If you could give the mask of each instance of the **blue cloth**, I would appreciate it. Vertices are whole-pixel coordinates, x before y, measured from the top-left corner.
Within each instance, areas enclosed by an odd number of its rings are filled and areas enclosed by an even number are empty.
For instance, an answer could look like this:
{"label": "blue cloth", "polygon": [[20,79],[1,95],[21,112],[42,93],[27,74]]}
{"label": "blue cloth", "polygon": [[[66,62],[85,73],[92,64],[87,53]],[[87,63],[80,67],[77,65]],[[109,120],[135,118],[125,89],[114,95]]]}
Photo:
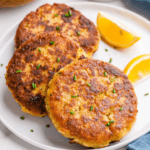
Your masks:
{"label": "blue cloth", "polygon": [[145,1],[150,2],[150,0],[136,0],[139,1]]}
{"label": "blue cloth", "polygon": [[148,132],[148,133],[144,135],[135,141],[131,142],[133,143],[128,144],[127,149],[125,150],[150,150],[150,132]]}
{"label": "blue cloth", "polygon": [[122,4],[123,2],[125,6],[132,11],[137,13],[138,14],[142,15],[143,16],[149,20],[150,20],[150,0],[122,0]]}

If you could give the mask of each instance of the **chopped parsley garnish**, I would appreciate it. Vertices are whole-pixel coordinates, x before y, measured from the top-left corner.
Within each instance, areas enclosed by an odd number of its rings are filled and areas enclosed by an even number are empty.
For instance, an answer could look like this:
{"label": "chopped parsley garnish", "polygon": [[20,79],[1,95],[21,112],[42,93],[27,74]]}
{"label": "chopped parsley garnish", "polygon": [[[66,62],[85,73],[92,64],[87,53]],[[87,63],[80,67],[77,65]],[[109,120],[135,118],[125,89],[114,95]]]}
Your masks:
{"label": "chopped parsley garnish", "polygon": [[17,70],[16,73],[20,73],[21,71],[22,70]]}
{"label": "chopped parsley garnish", "polygon": [[69,15],[72,16],[71,10],[70,12],[69,10]]}
{"label": "chopped parsley garnish", "polygon": [[110,58],[109,63],[113,62],[112,61],[112,58]]}
{"label": "chopped parsley garnish", "polygon": [[67,13],[65,13],[65,17],[69,17],[70,15]]}
{"label": "chopped parsley garnish", "polygon": [[38,64],[37,67],[38,70],[40,68],[40,64]]}
{"label": "chopped parsley garnish", "polygon": [[49,128],[50,126],[51,125],[46,125],[46,128]]}
{"label": "chopped parsley garnish", "polygon": [[91,86],[89,83],[86,83],[90,88]]}
{"label": "chopped parsley garnish", "polygon": [[145,96],[149,95],[149,93],[146,93]]}
{"label": "chopped parsley garnish", "polygon": [[3,66],[3,64],[0,65]]}
{"label": "chopped parsley garnish", "polygon": [[74,111],[70,111],[70,114],[74,115],[76,113]]}
{"label": "chopped parsley garnish", "polygon": [[77,33],[78,37],[80,34],[80,32],[78,30]]}
{"label": "chopped parsley garnish", "polygon": [[72,95],[71,97],[73,98],[78,97],[80,96],[78,95]]}
{"label": "chopped parsley garnish", "polygon": [[110,123],[107,123],[106,126],[110,126]]}
{"label": "chopped parsley garnish", "polygon": [[56,30],[60,30],[60,26],[59,28],[57,25]]}
{"label": "chopped parsley garnish", "polygon": [[57,14],[53,15],[56,17],[59,15]]}
{"label": "chopped parsley garnish", "polygon": [[114,88],[112,92],[115,93],[116,93],[116,90]]}
{"label": "chopped parsley garnish", "polygon": [[107,76],[107,72],[104,72],[104,76]]}
{"label": "chopped parsley garnish", "polygon": [[70,10],[69,13],[65,13],[65,17],[69,17],[73,15],[72,14]]}
{"label": "chopped parsley garnish", "polygon": [[110,120],[109,123],[106,124],[106,126],[110,126],[111,123],[114,123],[114,120]]}
{"label": "chopped parsley garnish", "polygon": [[41,52],[41,49],[38,49],[39,52]]}
{"label": "chopped parsley garnish", "polygon": [[29,130],[32,132],[33,132],[33,130]]}
{"label": "chopped parsley garnish", "polygon": [[112,79],[109,80],[113,82],[114,81],[115,81],[116,78]]}
{"label": "chopped parsley garnish", "polygon": [[36,84],[34,83],[32,83],[32,88],[36,88]]}
{"label": "chopped parsley garnish", "polygon": [[22,116],[22,117],[19,118],[22,120],[24,120],[26,118]]}
{"label": "chopped parsley garnish", "polygon": [[57,58],[57,62],[60,62],[60,58]]}
{"label": "chopped parsley garnish", "polygon": [[110,120],[109,123],[114,123],[114,120]]}
{"label": "chopped parsley garnish", "polygon": [[52,46],[55,42],[54,41],[50,41],[50,43]]}
{"label": "chopped parsley garnish", "polygon": [[123,106],[122,108],[121,106],[119,110],[122,111],[123,110]]}
{"label": "chopped parsley garnish", "polygon": [[74,74],[73,78],[75,82],[77,79],[77,78]]}
{"label": "chopped parsley garnish", "polygon": [[90,106],[90,111],[92,111],[94,107],[92,106]]}
{"label": "chopped parsley garnish", "polygon": [[106,53],[108,50],[109,49],[105,49]]}

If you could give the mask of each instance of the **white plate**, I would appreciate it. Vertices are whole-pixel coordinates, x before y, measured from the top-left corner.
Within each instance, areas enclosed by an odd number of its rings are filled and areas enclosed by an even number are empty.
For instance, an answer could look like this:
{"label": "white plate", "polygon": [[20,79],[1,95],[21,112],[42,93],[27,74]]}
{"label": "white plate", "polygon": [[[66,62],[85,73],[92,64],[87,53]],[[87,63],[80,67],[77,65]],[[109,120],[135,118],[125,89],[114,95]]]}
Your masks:
{"label": "white plate", "polygon": [[[2,58],[0,63],[4,63],[4,66],[0,68],[0,117],[2,122],[14,133],[24,140],[40,148],[57,150],[60,149],[83,149],[83,147],[77,144],[68,144],[69,140],[60,135],[56,130],[50,121],[48,117],[40,118],[34,117],[29,115],[22,112],[19,105],[15,102],[5,83],[5,79],[4,75],[6,71],[5,66],[7,66],[9,60],[12,56],[14,52],[14,38],[18,23],[17,23],[1,38],[0,43],[0,54]],[[150,35],[150,22],[138,15],[129,11],[120,8],[105,4],[84,2],[78,2],[74,3],[67,4],[82,12],[85,16],[91,20],[96,24],[96,18],[99,10],[103,11],[111,15],[124,24],[130,27],[134,31],[141,35],[141,40],[133,46],[122,51],[115,50],[107,45],[101,40],[99,50],[94,54],[93,58],[102,60],[108,62],[110,58],[113,58],[112,64],[113,64],[123,70],[126,65],[130,60],[139,55],[147,53],[150,53],[150,41],[149,43]],[[138,106],[139,112],[137,116],[137,120],[134,126],[129,134],[120,141],[109,145],[109,146],[102,149],[104,150],[111,150],[119,148],[124,146],[149,131],[150,127],[150,116],[149,118],[150,110],[150,103],[149,96],[144,96],[145,93],[150,92],[150,81],[149,79],[137,86],[135,89],[138,99]],[[25,116],[25,120],[21,120],[19,116]],[[48,124],[50,124],[50,128],[44,127]],[[34,131],[32,134],[30,131],[32,128]],[[108,52],[104,52],[107,47]],[[32,9],[35,10],[35,7]]]}

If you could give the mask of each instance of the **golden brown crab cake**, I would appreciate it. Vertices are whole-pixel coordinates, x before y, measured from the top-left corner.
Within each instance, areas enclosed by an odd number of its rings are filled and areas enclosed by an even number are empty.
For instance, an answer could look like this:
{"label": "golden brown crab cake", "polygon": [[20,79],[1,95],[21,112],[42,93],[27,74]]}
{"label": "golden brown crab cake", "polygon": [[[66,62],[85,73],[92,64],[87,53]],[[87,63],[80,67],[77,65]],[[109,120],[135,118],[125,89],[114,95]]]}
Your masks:
{"label": "golden brown crab cake", "polygon": [[17,30],[15,40],[16,44],[16,48],[17,48],[27,40],[32,38],[37,35],[47,32],[55,31],[61,33],[65,34],[65,35],[70,37],[75,41],[79,43],[80,47],[82,47],[89,56],[92,57],[92,54],[98,49],[99,43],[99,34],[97,29],[93,22],[92,22],[84,16],[78,11],[73,8],[68,6],[64,4],[59,4],[55,3],[52,5],[46,4],[40,7],[35,11],[37,12],[32,12],[27,15],[20,24]]}
{"label": "golden brown crab cake", "polygon": [[107,146],[111,142],[117,141],[123,138],[131,129],[136,119],[137,111],[137,98],[132,85],[125,74],[120,70],[112,65],[108,63],[103,62],[99,60],[88,59],[84,59],[73,62],[60,70],[59,72],[54,75],[53,79],[49,82],[49,87],[45,101],[48,114],[51,120],[58,131],[64,136],[71,139],[70,143],[75,142],[87,147],[98,148]]}
{"label": "golden brown crab cake", "polygon": [[6,83],[14,98],[21,106],[23,111],[32,115],[37,116],[43,116],[47,115],[45,107],[44,99],[46,95],[47,89],[47,85],[52,78],[55,73],[61,68],[75,60],[79,58],[84,58],[84,51],[79,47],[77,43],[72,40],[57,33],[58,34],[50,33],[52,34],[38,36],[25,42],[18,50],[16,50],[9,63],[7,67],[6,79]]}

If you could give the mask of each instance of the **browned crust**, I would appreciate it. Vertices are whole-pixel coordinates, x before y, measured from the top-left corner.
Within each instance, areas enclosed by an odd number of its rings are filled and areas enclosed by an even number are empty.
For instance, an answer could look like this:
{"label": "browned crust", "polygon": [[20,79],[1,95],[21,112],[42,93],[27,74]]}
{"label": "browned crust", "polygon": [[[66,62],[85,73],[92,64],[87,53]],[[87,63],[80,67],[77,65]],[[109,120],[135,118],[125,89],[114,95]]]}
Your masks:
{"label": "browned crust", "polygon": [[[129,132],[133,125],[136,119],[137,111],[137,98],[133,87],[128,78],[122,71],[110,64],[97,60],[91,60],[82,60],[74,62],[68,65],[64,68],[60,70],[62,76],[55,75],[49,85],[49,86],[53,88],[48,89],[47,96],[45,100],[47,109],[49,116],[54,124],[58,131],[66,137],[72,139],[71,142],[76,142],[84,146],[89,147],[102,147],[107,146],[110,142],[119,140],[125,136]],[[110,120],[116,121],[108,127],[106,125]],[[75,74],[77,78],[77,82],[72,79]],[[79,97],[71,98],[71,95],[79,95]],[[70,114],[70,111],[74,111],[76,113],[74,115]],[[92,105],[95,108],[91,111],[89,110]],[[104,76],[104,72],[107,72],[107,76]],[[90,83],[91,87],[90,87],[85,83]],[[120,111],[120,107],[124,107],[122,111]],[[113,93],[113,89],[117,90]],[[114,81],[111,79],[115,79]]]}
{"label": "browned crust", "polygon": [[[44,100],[47,89],[47,85],[48,83],[52,78],[54,74],[67,64],[71,63],[73,60],[77,60],[80,56],[84,55],[84,50],[80,49],[76,42],[73,41],[63,36],[58,33],[56,34],[53,33],[49,34],[38,36],[25,42],[19,49],[15,51],[7,67],[6,82],[13,96],[18,103],[22,106],[22,110],[32,115],[39,116],[43,116],[47,115],[47,113],[45,109],[45,105]],[[33,89],[32,84],[33,83],[35,83],[37,87],[36,89]],[[54,40],[55,44],[51,45],[49,42]],[[21,70],[21,73],[16,73],[16,70]],[[40,65],[39,69],[36,68],[39,63]],[[38,51],[39,47],[41,50],[41,52]],[[60,62],[57,61],[58,57],[60,60]]]}
{"label": "browned crust", "polygon": [[[74,40],[78,42],[83,49],[84,49],[86,53],[92,53],[92,54],[98,49],[99,41],[99,34],[93,22],[92,22],[84,16],[78,11],[73,8],[68,6],[64,4],[59,4],[55,3],[52,5],[46,4],[40,7],[35,11],[37,12],[32,12],[27,15],[19,25],[18,29],[17,30],[15,40],[16,44],[15,47],[17,48],[27,40],[32,38],[37,35],[48,32],[49,33],[52,31],[56,31],[56,27],[58,26],[61,28],[58,32],[62,33],[70,37]],[[70,10],[72,14],[73,15],[69,17],[65,17],[65,13],[68,13]],[[49,15],[50,15],[50,20],[44,18]],[[78,36],[76,31],[80,31],[80,35]],[[57,18],[54,14],[58,14]],[[58,20],[54,20],[58,18]],[[36,30],[34,29],[39,28]]]}

